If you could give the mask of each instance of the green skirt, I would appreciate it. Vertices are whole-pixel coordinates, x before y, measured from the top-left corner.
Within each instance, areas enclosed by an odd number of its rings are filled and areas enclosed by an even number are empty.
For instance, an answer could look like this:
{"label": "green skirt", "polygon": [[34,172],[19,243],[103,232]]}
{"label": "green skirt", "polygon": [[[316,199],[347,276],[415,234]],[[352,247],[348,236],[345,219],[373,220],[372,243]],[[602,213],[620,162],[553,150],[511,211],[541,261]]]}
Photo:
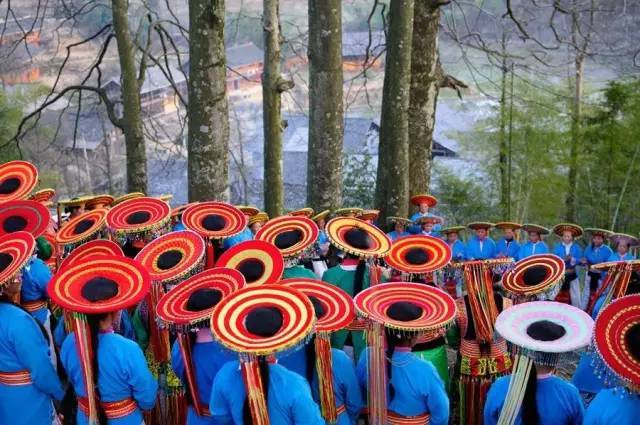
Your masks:
{"label": "green skirt", "polygon": [[412,353],[420,358],[431,362],[436,369],[439,375],[443,381],[445,386],[445,389],[448,393],[450,380],[449,374],[446,345],[441,345],[441,346],[428,350],[416,352]]}

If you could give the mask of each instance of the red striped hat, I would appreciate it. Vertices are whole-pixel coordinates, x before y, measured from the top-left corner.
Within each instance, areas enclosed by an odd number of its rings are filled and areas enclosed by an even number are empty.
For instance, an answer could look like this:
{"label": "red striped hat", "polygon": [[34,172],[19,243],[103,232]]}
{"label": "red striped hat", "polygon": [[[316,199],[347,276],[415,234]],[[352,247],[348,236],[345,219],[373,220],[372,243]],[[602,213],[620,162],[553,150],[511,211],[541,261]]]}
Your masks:
{"label": "red striped hat", "polygon": [[0,235],[3,235],[20,231],[26,231],[32,234],[36,238],[42,235],[48,227],[50,220],[50,212],[43,204],[35,201],[25,200],[15,200],[7,202],[0,203]]}
{"label": "red striped hat", "polygon": [[407,273],[416,274],[423,274],[436,271],[446,266],[451,259],[452,254],[449,245],[441,239],[424,235],[418,235],[414,236],[409,236],[396,240],[392,245],[388,255],[384,258],[388,265],[394,269]]}
{"label": "red striped hat", "polygon": [[31,163],[24,161],[14,160],[16,161],[10,161],[0,165],[0,203],[20,199],[27,197],[35,187],[38,181],[38,172],[36,167]]}

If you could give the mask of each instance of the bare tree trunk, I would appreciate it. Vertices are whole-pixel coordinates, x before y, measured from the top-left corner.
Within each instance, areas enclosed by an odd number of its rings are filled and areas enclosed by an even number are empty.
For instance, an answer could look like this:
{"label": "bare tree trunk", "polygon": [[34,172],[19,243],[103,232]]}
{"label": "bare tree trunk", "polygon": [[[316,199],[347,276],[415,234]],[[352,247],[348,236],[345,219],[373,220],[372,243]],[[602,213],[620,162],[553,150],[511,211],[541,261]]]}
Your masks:
{"label": "bare tree trunk", "polygon": [[123,116],[121,120],[125,139],[126,150],[127,186],[129,192],[147,192],[147,166],[145,142],[143,131],[139,86],[136,70],[134,51],[134,45],[129,31],[128,14],[128,0],[112,0],[112,18],[117,43],[121,75],[121,79],[123,110]]}
{"label": "bare tree trunk", "polygon": [[188,155],[189,201],[216,200],[229,201],[229,126],[228,107],[226,95],[226,73],[224,32],[225,0],[189,0],[190,29],[189,36],[190,67],[188,91],[189,95],[188,116]]}
{"label": "bare tree trunk", "polygon": [[309,62],[309,140],[307,170],[307,205],[317,210],[334,209],[342,205],[342,179],[343,111],[342,29],[341,0],[308,0],[309,40],[308,52]]}
{"label": "bare tree trunk", "polygon": [[424,0],[416,2],[415,7],[413,27],[411,64],[411,88],[409,112],[409,193],[413,195],[429,191],[432,160],[433,133],[435,125],[435,116],[440,83],[438,68],[438,39],[440,12],[438,1],[434,0]]}
{"label": "bare tree trunk", "polygon": [[507,136],[506,95],[507,77],[508,71],[506,59],[506,35],[503,29],[501,46],[503,55],[502,60],[502,68],[500,106],[500,110],[499,121],[500,125],[499,136],[499,156],[500,188],[500,200],[501,212],[504,219],[509,220],[508,211],[509,196],[508,183],[508,170],[507,155],[508,151],[507,142]]}
{"label": "bare tree trunk", "polygon": [[381,124],[376,187],[376,204],[381,212],[381,221],[390,216],[407,216],[409,199],[409,137],[408,132],[411,73],[411,61],[414,0],[397,0],[390,3],[388,36],[381,116]]}
{"label": "bare tree trunk", "polygon": [[265,48],[264,67],[262,81],[263,103],[264,159],[264,198],[265,210],[272,218],[281,215],[284,207],[284,202],[282,166],[282,141],[283,125],[281,115],[281,93],[293,87],[293,82],[285,80],[280,74],[280,61],[281,41],[279,17],[279,0],[263,0],[263,28]]}
{"label": "bare tree trunk", "polygon": [[573,223],[576,219],[577,189],[578,169],[578,149],[581,143],[581,126],[582,108],[583,86],[584,60],[584,56],[578,52],[575,59],[575,70],[574,93],[572,104],[572,113],[571,140],[569,161],[568,182],[568,190],[566,200],[566,220]]}

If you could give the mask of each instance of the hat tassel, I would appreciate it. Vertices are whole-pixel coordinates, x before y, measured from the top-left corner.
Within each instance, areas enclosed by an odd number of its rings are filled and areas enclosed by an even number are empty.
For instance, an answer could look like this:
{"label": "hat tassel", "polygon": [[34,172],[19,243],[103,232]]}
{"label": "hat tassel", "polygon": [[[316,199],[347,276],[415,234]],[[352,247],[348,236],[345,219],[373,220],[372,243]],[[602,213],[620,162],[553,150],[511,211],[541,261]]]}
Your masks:
{"label": "hat tassel", "polygon": [[159,363],[164,363],[170,361],[170,355],[169,346],[170,346],[168,330],[166,328],[162,329],[160,328],[155,316],[156,306],[163,294],[163,290],[161,284],[153,283],[147,299],[149,306],[149,313],[150,341],[153,350],[154,360]]}
{"label": "hat tassel", "polygon": [[319,380],[319,392],[322,415],[325,420],[330,423],[336,423],[338,414],[336,406],[333,383],[332,362],[332,358],[330,338],[328,334],[318,333],[315,341],[316,363],[316,368]]}
{"label": "hat tassel", "polygon": [[211,239],[207,241],[206,248],[206,262],[205,269],[210,269],[214,267],[215,259],[214,239]]}
{"label": "hat tassel", "polygon": [[369,396],[369,425],[385,425],[386,423],[387,394],[385,358],[384,347],[384,327],[381,323],[371,322],[367,330],[367,336],[369,348],[368,368]]}
{"label": "hat tassel", "polygon": [[251,414],[253,421],[253,425],[269,425],[269,421],[267,405],[267,401],[265,398],[263,384],[260,371],[259,360],[254,356],[241,357],[241,372],[245,386]]}
{"label": "hat tassel", "polygon": [[497,425],[513,425],[515,422],[521,407],[525,393],[528,380],[534,362],[526,356],[522,355],[515,356],[513,372],[511,376],[504,405],[501,412]]}
{"label": "hat tassel", "polygon": [[192,361],[191,346],[187,335],[181,332],[177,334],[177,340],[184,365],[185,373],[185,379],[189,389],[191,396],[194,408],[198,416],[202,417],[210,415],[209,410],[200,402],[198,395],[198,390],[196,384],[195,375]]}
{"label": "hat tassel", "polygon": [[99,422],[98,418],[97,397],[95,389],[97,383],[94,382],[93,357],[96,354],[92,352],[91,334],[85,314],[74,313],[72,317],[73,328],[76,335],[76,348],[81,364],[88,403],[88,421],[89,425],[97,425]]}

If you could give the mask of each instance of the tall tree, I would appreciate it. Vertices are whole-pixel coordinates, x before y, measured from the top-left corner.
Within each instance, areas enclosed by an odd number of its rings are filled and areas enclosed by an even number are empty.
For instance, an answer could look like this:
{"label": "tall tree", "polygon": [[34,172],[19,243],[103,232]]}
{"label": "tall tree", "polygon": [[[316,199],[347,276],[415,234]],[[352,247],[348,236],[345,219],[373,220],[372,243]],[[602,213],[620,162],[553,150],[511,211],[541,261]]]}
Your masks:
{"label": "tall tree", "polygon": [[341,0],[309,0],[308,7],[309,37],[308,55],[309,59],[309,137],[307,169],[307,204],[316,210],[327,209],[334,209],[340,206],[342,201],[342,170],[341,166],[343,139],[343,93]]}
{"label": "tall tree", "polygon": [[411,89],[409,111],[409,190],[410,195],[427,192],[429,188],[431,172],[431,157],[437,100],[440,84],[438,76],[438,37],[441,0],[424,0],[416,2],[414,15],[412,43],[411,72]]}
{"label": "tall tree", "polygon": [[376,186],[376,206],[380,209],[382,221],[389,216],[406,216],[408,212],[409,192],[409,137],[408,130],[411,75],[411,61],[414,0],[397,0],[390,3],[387,46],[382,104],[380,137]]}
{"label": "tall tree", "polygon": [[134,51],[135,47],[129,30],[128,13],[128,0],[112,0],[112,14],[113,24],[118,50],[121,78],[123,116],[120,120],[125,139],[127,163],[127,187],[129,192],[147,192],[147,172],[146,149],[142,123],[142,118],[139,88],[144,80],[144,72],[140,72],[140,77],[137,76]]}
{"label": "tall tree", "polygon": [[228,200],[229,196],[229,126],[228,107],[226,95],[226,71],[224,33],[225,5],[224,0],[189,0],[189,40],[190,62],[188,91],[189,95],[188,116],[188,155],[189,201],[214,200]]}
{"label": "tall tree", "polygon": [[283,125],[281,115],[281,94],[293,86],[293,81],[285,79],[281,74],[281,36],[279,18],[279,0],[263,0],[263,28],[265,49],[264,54],[264,67],[262,79],[263,107],[264,157],[264,200],[265,210],[272,218],[282,214],[284,202],[282,166],[282,143]]}

